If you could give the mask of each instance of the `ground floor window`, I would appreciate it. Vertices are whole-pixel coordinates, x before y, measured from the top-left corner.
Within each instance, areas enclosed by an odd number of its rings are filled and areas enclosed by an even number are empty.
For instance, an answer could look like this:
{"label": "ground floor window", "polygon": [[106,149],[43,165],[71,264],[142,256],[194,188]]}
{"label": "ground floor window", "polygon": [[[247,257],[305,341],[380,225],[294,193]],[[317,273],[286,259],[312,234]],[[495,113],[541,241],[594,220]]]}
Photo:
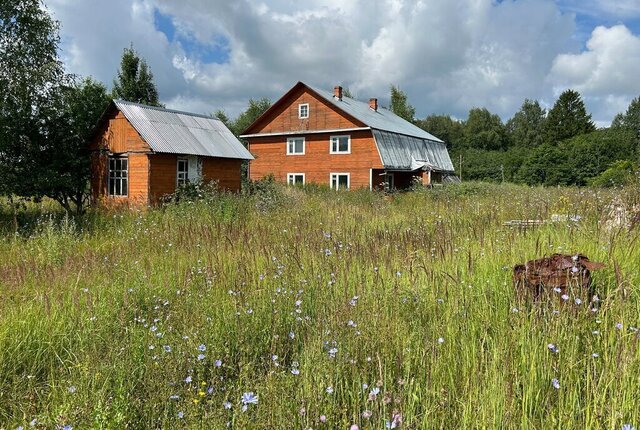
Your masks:
{"label": "ground floor window", "polygon": [[287,178],[287,183],[290,185],[304,185],[305,183],[305,174],[303,173],[288,173]]}
{"label": "ground floor window", "polygon": [[185,185],[189,180],[188,176],[189,164],[187,159],[179,158],[177,162],[177,186]]}
{"label": "ground floor window", "polygon": [[332,189],[349,189],[350,185],[350,173],[331,173],[331,179],[330,183]]}
{"label": "ground floor window", "polygon": [[109,168],[108,187],[109,195],[114,196],[128,196],[128,156],[114,155],[109,157]]}

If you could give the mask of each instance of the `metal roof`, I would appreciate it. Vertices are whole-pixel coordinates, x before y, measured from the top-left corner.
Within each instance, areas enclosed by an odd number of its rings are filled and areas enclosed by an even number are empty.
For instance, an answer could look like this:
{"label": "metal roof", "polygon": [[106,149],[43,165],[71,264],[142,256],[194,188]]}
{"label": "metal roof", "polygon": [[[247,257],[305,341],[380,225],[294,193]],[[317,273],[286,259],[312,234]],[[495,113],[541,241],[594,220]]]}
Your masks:
{"label": "metal roof", "polygon": [[418,164],[427,166],[435,170],[449,172],[453,172],[454,168],[445,145],[442,141],[438,141],[410,136],[381,130],[374,129],[372,131],[383,163],[386,169],[409,170],[414,170]]}
{"label": "metal roof", "polygon": [[326,100],[353,117],[357,119],[373,129],[377,129],[419,138],[442,143],[443,141],[402,118],[385,108],[379,107],[377,111],[370,108],[368,102],[364,102],[343,96],[341,100],[336,99],[331,92],[308,86],[308,87]]}
{"label": "metal roof", "polygon": [[167,109],[148,106],[121,100],[113,100],[116,106],[151,148],[154,152],[252,160],[252,155],[220,120],[212,117]]}

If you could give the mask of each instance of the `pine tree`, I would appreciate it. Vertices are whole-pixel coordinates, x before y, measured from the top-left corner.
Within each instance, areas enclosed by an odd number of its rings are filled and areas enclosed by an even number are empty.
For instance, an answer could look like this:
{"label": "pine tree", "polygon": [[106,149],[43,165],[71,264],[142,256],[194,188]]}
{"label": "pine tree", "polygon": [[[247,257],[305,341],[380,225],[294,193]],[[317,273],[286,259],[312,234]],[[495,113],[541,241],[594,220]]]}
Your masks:
{"label": "pine tree", "polygon": [[578,92],[570,89],[562,93],[547,116],[544,135],[546,143],[557,143],[563,140],[582,134],[590,133],[596,129],[590,114],[587,113],[583,100]]}
{"label": "pine tree", "polygon": [[164,107],[159,101],[157,88],[153,80],[153,76],[145,60],[141,59],[131,45],[131,48],[125,48],[122,55],[120,69],[116,80],[114,80],[114,87],[112,92],[113,98],[154,106]]}

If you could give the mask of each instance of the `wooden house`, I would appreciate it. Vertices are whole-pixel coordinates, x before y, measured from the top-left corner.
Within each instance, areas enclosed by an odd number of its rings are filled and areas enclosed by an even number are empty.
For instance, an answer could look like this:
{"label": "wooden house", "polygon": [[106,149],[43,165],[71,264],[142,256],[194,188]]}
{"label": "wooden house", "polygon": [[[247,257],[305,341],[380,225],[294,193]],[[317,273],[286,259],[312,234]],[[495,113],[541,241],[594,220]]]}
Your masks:
{"label": "wooden house", "polygon": [[281,98],[246,130],[241,137],[249,141],[249,150],[256,159],[250,163],[249,174],[251,179],[256,180],[272,174],[277,180],[291,184],[302,184],[309,183],[326,184],[335,189],[367,187],[371,189],[386,186],[392,188],[405,188],[418,181],[426,185],[452,178],[454,169],[445,145],[441,140],[378,105],[377,99],[373,98],[367,103],[344,96],[342,87],[335,87],[333,93],[299,82]]}
{"label": "wooden house", "polygon": [[161,202],[163,197],[174,192],[179,185],[189,182],[215,180],[222,189],[239,190],[241,185],[241,166],[243,162],[254,158],[221,121],[212,117],[143,105],[115,99],[103,114],[89,144],[91,155],[91,189],[94,202],[107,205],[152,205]]}

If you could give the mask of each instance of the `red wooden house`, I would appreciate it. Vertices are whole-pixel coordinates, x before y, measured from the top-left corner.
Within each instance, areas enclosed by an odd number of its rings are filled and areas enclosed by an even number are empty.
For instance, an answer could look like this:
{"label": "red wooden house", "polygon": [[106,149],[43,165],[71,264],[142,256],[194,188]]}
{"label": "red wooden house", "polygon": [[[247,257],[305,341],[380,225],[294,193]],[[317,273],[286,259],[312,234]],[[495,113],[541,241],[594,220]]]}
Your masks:
{"label": "red wooden house", "polygon": [[246,130],[241,137],[249,141],[249,149],[256,159],[250,163],[249,176],[253,181],[271,174],[278,180],[292,184],[316,183],[329,185],[333,188],[377,188],[385,184],[393,188],[406,188],[416,180],[428,185],[452,177],[454,169],[445,145],[441,140],[378,105],[377,99],[370,99],[369,104],[344,96],[341,86],[335,87],[332,93],[299,82],[281,98]]}
{"label": "red wooden house", "polygon": [[241,183],[241,164],[254,158],[220,120],[211,117],[115,100],[110,105],[101,118],[89,146],[91,153],[91,189],[94,202],[109,205],[146,205],[159,203],[164,196],[174,192],[179,185],[189,182],[215,180],[222,189],[239,190]]}

